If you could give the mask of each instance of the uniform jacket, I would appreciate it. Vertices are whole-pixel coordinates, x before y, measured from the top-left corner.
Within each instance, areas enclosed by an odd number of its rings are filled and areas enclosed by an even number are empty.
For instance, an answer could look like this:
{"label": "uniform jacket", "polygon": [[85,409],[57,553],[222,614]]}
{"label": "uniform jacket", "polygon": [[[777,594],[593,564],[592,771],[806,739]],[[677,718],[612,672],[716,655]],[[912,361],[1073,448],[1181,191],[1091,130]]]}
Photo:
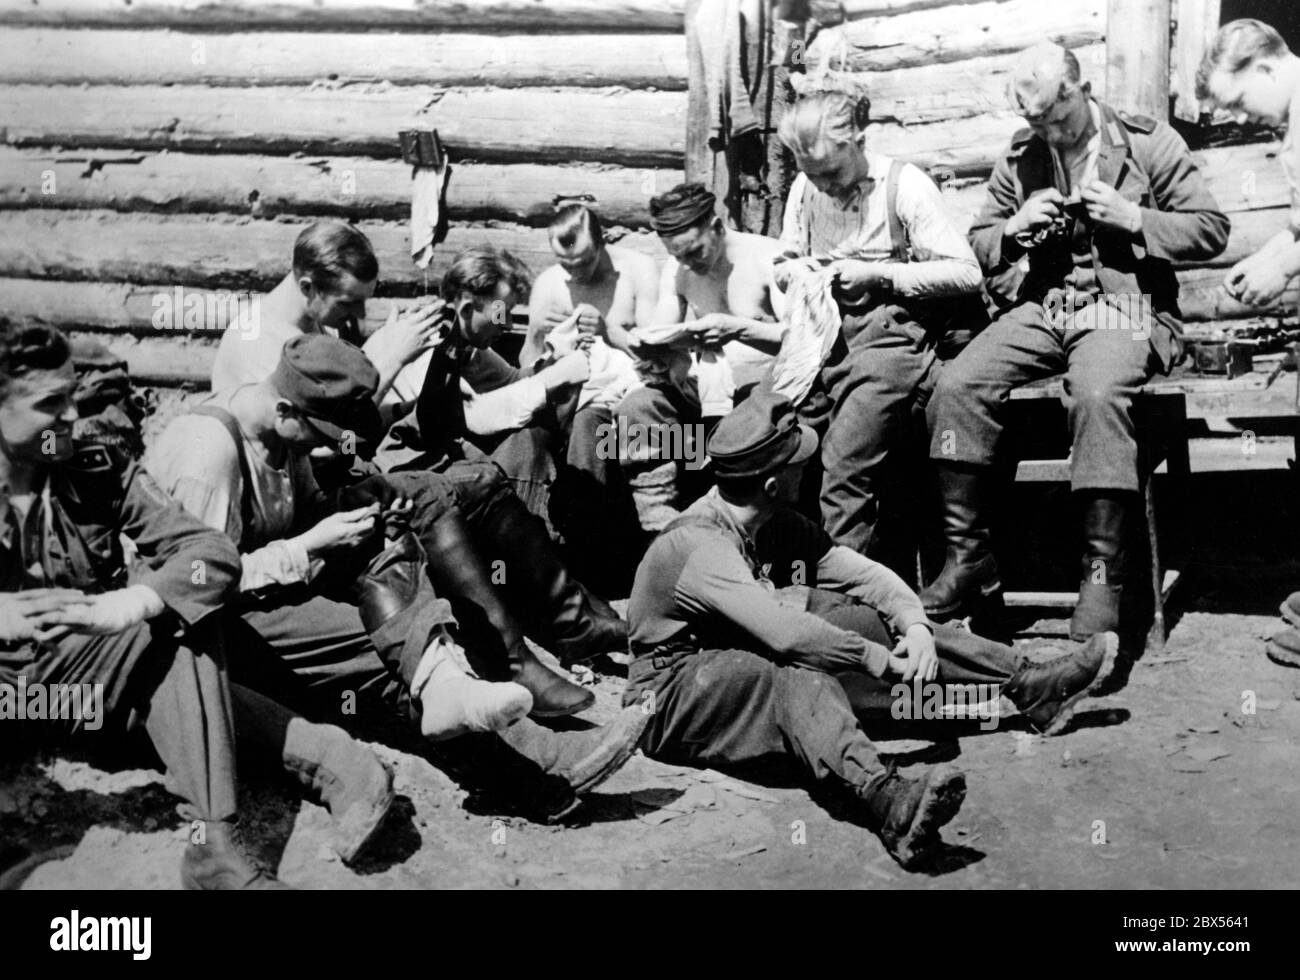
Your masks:
{"label": "uniform jacket", "polygon": [[[1183,139],[1168,125],[1148,117],[1120,112],[1098,101],[1101,117],[1101,140],[1097,176],[1142,208],[1142,232],[1135,237],[1120,230],[1097,226],[1089,233],[1091,252],[1101,292],[1114,296],[1147,295],[1156,318],[1170,328],[1171,338],[1156,330],[1152,336],[1165,372],[1181,357],[1181,329],[1177,281],[1172,263],[1204,262],[1220,255],[1227,246],[1230,223],[1211,194]],[[1035,191],[1056,186],[1050,147],[1027,128],[1018,132],[995,165],[984,207],[970,229],[970,242],[987,276],[1003,275],[1026,254],[1018,244],[1002,237],[1005,224]],[[1073,266],[1069,237],[1064,236],[1029,251],[1029,270],[1015,298],[1019,302],[1042,302],[1048,291],[1060,287]]]}
{"label": "uniform jacket", "polygon": [[[203,525],[165,495],[143,468],[99,446],[84,447],[72,461],[50,468],[46,489],[35,500],[19,535],[0,522],[0,591],[19,591],[25,588],[66,587],[96,594],[138,583],[150,586],[185,625],[192,625],[220,608],[238,582],[241,566],[235,546],[226,536]],[[121,539],[123,535],[133,541],[141,561],[128,569]]]}

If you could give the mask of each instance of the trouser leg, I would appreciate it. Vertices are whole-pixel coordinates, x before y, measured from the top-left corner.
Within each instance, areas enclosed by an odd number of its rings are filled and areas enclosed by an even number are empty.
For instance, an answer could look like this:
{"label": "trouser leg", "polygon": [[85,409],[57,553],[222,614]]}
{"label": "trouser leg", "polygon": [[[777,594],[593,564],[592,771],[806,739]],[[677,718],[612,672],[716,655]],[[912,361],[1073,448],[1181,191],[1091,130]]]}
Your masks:
{"label": "trouser leg", "polygon": [[702,650],[657,669],[650,658],[640,657],[632,666],[623,702],[628,705],[642,703],[645,692],[653,692],[652,715],[641,744],[646,754],[666,762],[702,766],[732,766],[777,759],[795,761],[818,781],[832,781],[853,790],[860,790],[884,771],[874,748],[860,728],[840,683],[828,674],[781,665],[744,650]]}
{"label": "trouser leg", "polygon": [[[222,634],[216,622],[211,619],[176,639],[173,623],[144,623],[112,636],[69,636],[58,642],[52,651],[34,663],[28,677],[46,684],[103,684],[104,715],[132,726],[141,720],[164,766],[168,789],[187,801],[190,818],[219,821],[233,819],[237,811],[235,737]],[[87,730],[83,723],[67,726],[76,734]]]}
{"label": "trouser leg", "polygon": [[[701,456],[703,445],[696,445],[702,421],[699,405],[690,401],[671,384],[648,384],[629,393],[615,409],[616,435],[626,434],[626,446],[620,440],[617,446],[620,467],[630,489],[640,525],[644,531],[658,532],[675,519],[690,501],[686,499],[686,463]],[[671,440],[647,438],[648,433],[675,432],[681,433],[684,460],[673,457]]]}
{"label": "trouser leg", "polygon": [[885,307],[858,317],[846,317],[842,348],[837,350],[821,375],[833,407],[822,446],[821,459],[823,467],[821,510],[826,528],[835,542],[891,564],[903,563],[900,573],[913,578],[913,570],[896,555],[884,554],[889,534],[881,532],[881,507],[890,492],[909,493],[909,488],[900,485],[905,472],[906,441],[914,435],[914,407],[926,401],[935,379],[935,357],[916,324],[897,323]]}
{"label": "trouser leg", "polygon": [[1143,331],[1122,313],[1105,304],[1094,304],[1074,315],[1064,340],[1068,361],[1063,402],[1067,411],[1072,435],[1071,480],[1074,491],[1104,489],[1136,492],[1139,487],[1133,402],[1141,386],[1152,376],[1155,365],[1149,331]]}

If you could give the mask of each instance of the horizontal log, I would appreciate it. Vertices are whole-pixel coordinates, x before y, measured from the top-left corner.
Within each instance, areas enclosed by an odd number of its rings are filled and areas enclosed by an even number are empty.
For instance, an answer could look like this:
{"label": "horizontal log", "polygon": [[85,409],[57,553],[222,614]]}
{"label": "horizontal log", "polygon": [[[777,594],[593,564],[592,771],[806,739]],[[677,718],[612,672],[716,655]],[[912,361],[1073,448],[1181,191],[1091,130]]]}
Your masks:
{"label": "horizontal log", "polygon": [[[1009,110],[1008,85],[1016,54],[999,54],[945,63],[873,72],[866,79],[870,93],[872,118],[906,124],[929,123],[972,116],[991,111]],[[1089,44],[1075,50],[1085,74],[1095,76],[1105,69],[1105,44]]]}
{"label": "horizontal log", "polygon": [[174,337],[160,338],[138,338],[122,335],[105,336],[92,332],[69,331],[70,338],[92,337],[100,342],[114,354],[127,362],[129,372],[136,382],[142,384],[184,385],[199,390],[209,390],[212,369],[217,347],[217,338]]}
{"label": "horizontal log", "polygon": [[[260,290],[273,286],[288,270],[293,242],[305,224],[215,216],[123,214],[103,211],[24,210],[0,212],[0,277],[180,284],[213,288]],[[483,244],[508,249],[537,272],[554,261],[545,230],[514,226],[453,226],[427,271],[416,270],[409,256],[409,230],[405,224],[379,221],[358,225],[370,238],[380,262],[381,290],[394,296],[433,290],[451,258],[463,248]],[[658,237],[650,233],[632,232],[620,238],[620,245],[658,256],[663,254]]]}
{"label": "horizontal log", "polygon": [[0,36],[0,82],[51,84],[201,84],[221,86],[294,85],[324,81],[459,86],[615,86],[685,90],[687,83],[686,47],[681,34],[636,34],[500,35],[468,34],[239,32],[229,34],[147,30],[33,29],[10,30]]}
{"label": "horizontal log", "polygon": [[[810,65],[817,65],[828,59],[832,68],[854,72],[883,71],[1016,52],[1044,38],[1055,39],[1072,48],[1101,41],[1105,37],[1106,0],[1071,0],[1048,4],[1035,0],[992,0],[985,2],[954,5],[855,19],[820,33],[807,51]],[[1105,79],[1095,78],[1099,90]]]}
{"label": "horizontal log", "polygon": [[350,29],[377,27],[436,30],[491,29],[680,31],[683,25],[684,0],[435,0],[190,0],[0,0],[0,24],[29,25],[157,26],[322,29]]}
{"label": "horizontal log", "polygon": [[[156,153],[106,149],[73,150],[17,149],[0,146],[0,207],[95,208],[123,211],[226,212],[262,217],[294,214],[406,220],[410,215],[411,171],[405,163],[360,157],[282,157],[224,154]],[[590,194],[606,224],[633,227],[648,226],[647,199],[683,180],[681,170],[605,167],[594,165],[468,164],[454,166],[447,195],[453,221],[492,219],[541,226],[551,220],[556,196]]]}
{"label": "horizontal log", "polygon": [[[0,278],[0,293],[6,316],[17,323],[49,326],[67,332],[86,331],[100,334],[173,337],[209,337],[218,335],[252,305],[256,293],[159,284],[110,283]],[[368,303],[363,328],[367,334],[383,326],[391,304],[402,311],[421,301],[421,297],[397,297]],[[526,325],[526,306],[515,310],[515,327],[522,332]]]}
{"label": "horizontal log", "polygon": [[416,124],[436,127],[453,160],[577,160],[647,166],[681,166],[685,128],[685,93],[579,89],[437,89],[425,86],[392,87],[374,86],[218,89],[192,86],[135,86],[51,87],[16,85],[0,87],[0,124],[9,144],[189,149],[393,157],[399,155],[397,132]]}

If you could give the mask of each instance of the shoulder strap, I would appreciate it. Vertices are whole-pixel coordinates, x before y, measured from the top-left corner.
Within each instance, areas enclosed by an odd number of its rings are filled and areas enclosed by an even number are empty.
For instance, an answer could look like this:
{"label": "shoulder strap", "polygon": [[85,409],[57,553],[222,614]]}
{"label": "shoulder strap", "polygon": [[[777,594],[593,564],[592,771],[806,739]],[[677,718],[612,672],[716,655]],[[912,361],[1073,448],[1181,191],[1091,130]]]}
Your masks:
{"label": "shoulder strap", "polygon": [[235,445],[242,480],[241,509],[242,537],[247,537],[251,530],[254,518],[253,493],[253,479],[245,451],[243,437],[237,421],[230,412],[217,406],[204,404],[192,409],[190,414],[211,417],[222,423]]}
{"label": "shoulder strap", "polygon": [[886,181],[886,207],[890,231],[892,260],[899,262],[908,262],[910,258],[910,241],[907,230],[898,213],[897,206],[898,184],[903,163],[894,158],[890,163]]}

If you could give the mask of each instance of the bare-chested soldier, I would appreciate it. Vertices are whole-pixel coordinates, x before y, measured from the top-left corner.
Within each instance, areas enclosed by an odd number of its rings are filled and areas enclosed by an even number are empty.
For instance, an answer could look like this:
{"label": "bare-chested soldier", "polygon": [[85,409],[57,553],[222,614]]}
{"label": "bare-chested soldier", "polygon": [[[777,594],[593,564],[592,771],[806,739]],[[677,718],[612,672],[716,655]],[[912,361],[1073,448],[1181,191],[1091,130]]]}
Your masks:
{"label": "bare-chested soldier", "polygon": [[[670,256],[662,272],[652,328],[639,330],[632,340],[648,342],[674,334],[675,355],[639,342],[634,346],[642,357],[657,349],[662,356],[648,359],[652,374],[645,385],[629,394],[616,410],[620,426],[631,433],[637,425],[665,433],[671,426],[684,434],[677,440],[631,440],[628,454],[620,459],[633,491],[641,524],[646,530],[659,531],[677,515],[680,505],[682,458],[673,458],[669,451],[688,444],[687,435],[702,418],[725,416],[766,374],[781,344],[784,328],[778,320],[780,296],[773,283],[773,261],[783,252],[779,240],[728,229],[716,212],[716,196],[697,182],[680,185],[649,202],[652,222]],[[683,354],[682,344],[698,351],[692,365]],[[695,459],[689,451],[679,455]]]}

